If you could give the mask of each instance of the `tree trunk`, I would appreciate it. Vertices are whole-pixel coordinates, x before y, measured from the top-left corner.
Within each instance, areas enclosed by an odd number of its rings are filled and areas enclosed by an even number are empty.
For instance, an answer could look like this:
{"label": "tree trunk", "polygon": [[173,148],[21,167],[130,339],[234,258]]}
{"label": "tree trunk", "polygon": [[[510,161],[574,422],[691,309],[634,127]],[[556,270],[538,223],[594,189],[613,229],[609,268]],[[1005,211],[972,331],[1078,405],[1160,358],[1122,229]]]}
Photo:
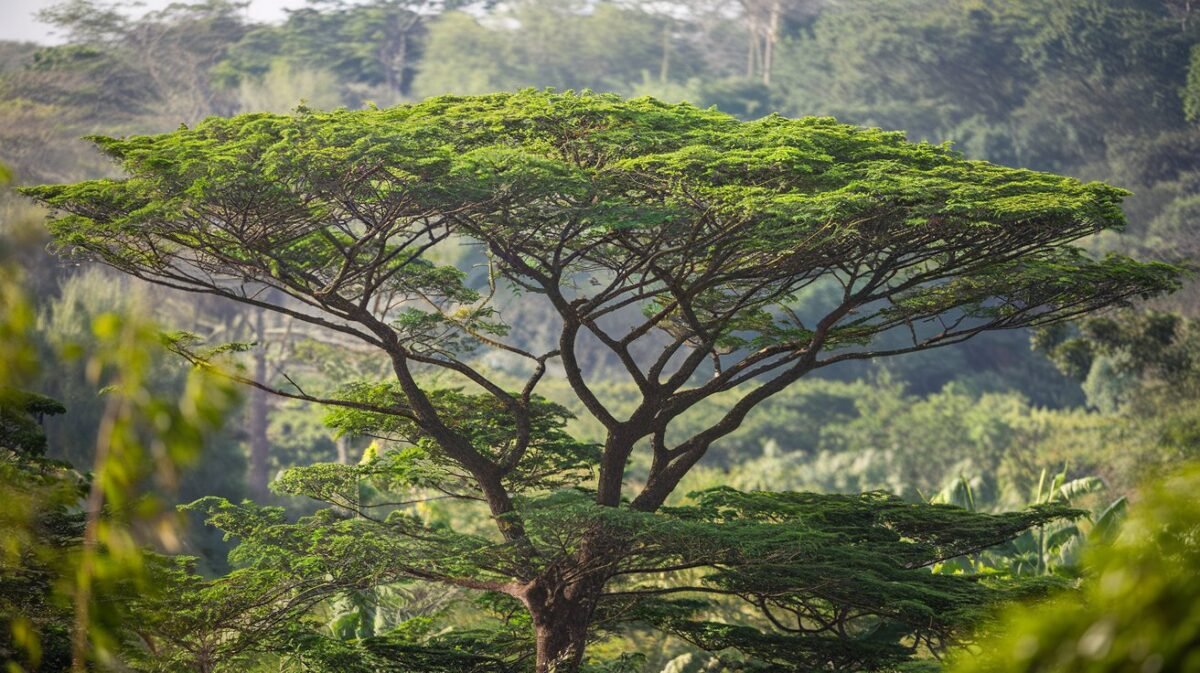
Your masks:
{"label": "tree trunk", "polygon": [[762,72],[762,81],[764,85],[770,85],[774,58],[774,48],[778,36],[781,7],[781,0],[774,0],[771,6],[763,47]]}
{"label": "tree trunk", "polygon": [[[268,401],[266,392],[256,388],[251,388],[248,427],[250,438],[250,456],[247,488],[252,498],[261,502],[268,494],[268,480],[269,443],[267,432]],[[265,383],[267,376],[267,361],[265,340],[264,309],[258,309],[256,317],[255,330],[257,345],[254,358],[254,380]]]}
{"label": "tree trunk", "polygon": [[541,579],[528,586],[522,598],[531,613],[536,641],[536,673],[575,673],[581,666],[587,642],[588,630],[603,584],[599,582],[549,586]]}
{"label": "tree trunk", "polygon": [[671,42],[670,22],[664,22],[662,37],[662,55],[660,64],[659,81],[665,84],[669,78]]}
{"label": "tree trunk", "polygon": [[746,76],[748,78],[753,77],[755,73],[759,54],[758,35],[757,25],[751,20],[748,26],[748,44],[747,53]]}

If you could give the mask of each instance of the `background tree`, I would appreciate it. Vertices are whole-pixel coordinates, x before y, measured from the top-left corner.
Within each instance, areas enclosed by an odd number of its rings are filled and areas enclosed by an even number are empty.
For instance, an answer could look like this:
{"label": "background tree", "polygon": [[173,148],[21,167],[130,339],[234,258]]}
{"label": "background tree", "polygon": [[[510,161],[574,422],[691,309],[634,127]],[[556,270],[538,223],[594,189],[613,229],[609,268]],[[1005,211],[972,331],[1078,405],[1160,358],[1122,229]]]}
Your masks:
{"label": "background tree", "polygon": [[[206,433],[215,429],[234,392],[228,382],[196,369],[178,399],[154,398],[145,387],[150,354],[147,347],[154,332],[141,323],[104,313],[93,322],[96,346],[86,351],[89,376],[104,389],[106,403],[96,440],[93,471],[82,474],[66,462],[47,458],[48,441],[42,423],[67,411],[59,401],[19,389],[30,383],[39,365],[33,338],[36,315],[17,282],[19,275],[9,263],[7,240],[0,249],[0,350],[5,355],[0,370],[0,492],[9,502],[0,521],[5,532],[0,551],[0,653],[9,669],[88,671],[94,664],[109,662],[125,637],[124,620],[129,614],[127,596],[157,590],[141,583],[144,557],[141,545],[149,543],[177,549],[176,518],[145,493],[144,485],[151,480],[169,489],[178,483],[179,469],[194,458]],[[0,184],[8,179],[7,171],[0,171]]]}
{"label": "background tree", "polygon": [[[174,287],[223,296],[359,339],[388,357],[395,379],[319,393],[243,378],[258,388],[347,410],[346,424],[409,444],[365,468],[486,505],[500,538],[482,545],[455,535],[369,555],[398,565],[390,572],[505,593],[521,601],[532,617],[539,671],[578,669],[590,631],[622,598],[660,595],[635,588],[638,575],[716,565],[707,586],[666,588],[742,596],[752,603],[805,593],[806,575],[722,571],[786,552],[790,543],[745,555],[746,538],[725,538],[745,521],[782,522],[787,540],[796,540],[808,517],[785,496],[711,496],[696,514],[680,514],[680,536],[655,534],[656,512],[715,441],[735,431],[752,408],[816,369],[840,362],[936,348],[991,330],[1048,324],[1177,287],[1175,268],[1113,256],[1094,261],[1069,244],[1082,236],[1121,224],[1120,189],[969,161],[942,147],[909,143],[901,136],[813,119],[742,122],[720,113],[651,100],[529,92],[471,98],[441,98],[392,110],[215,119],[168,135],[95,140],[131,174],[127,179],[25,189],[61,214],[51,225],[60,244],[88,252],[130,274]],[[577,343],[595,339],[617,357],[642,398],[629,416],[617,417],[602,402],[576,358]],[[519,306],[496,306],[491,286],[504,282],[553,309],[560,329],[557,348],[533,354],[509,342]],[[581,443],[562,432],[565,411],[536,394],[551,359],[558,362],[574,394],[606,432],[602,446]],[[790,636],[704,627],[667,625],[706,647],[735,646],[754,652],[805,652],[809,626]],[[428,253],[452,237],[482,246],[490,266],[490,287],[468,288],[463,271],[429,262]],[[998,542],[1038,520],[1034,514],[998,520],[977,537],[949,521],[927,543],[934,559],[957,547],[959,533],[976,545]],[[530,361],[532,371],[520,389],[506,389],[462,356],[479,348],[505,350]],[[674,444],[666,439],[672,421],[703,400],[733,389],[741,396],[700,431]],[[803,322],[788,306],[796,293],[823,278],[840,285],[840,299],[819,321]],[[356,472],[343,469],[311,481],[301,472],[283,488],[333,501]],[[645,481],[626,484],[628,461],[638,445],[651,453]],[[905,346],[875,348],[875,338],[896,329],[909,335]],[[799,624],[830,618],[820,610],[798,613]],[[587,493],[537,494],[592,483]],[[416,551],[427,565],[425,571],[403,561]],[[915,636],[933,645],[950,631]],[[831,657],[819,636],[811,655]],[[718,547],[688,548],[688,538]]]}
{"label": "background tree", "polygon": [[[75,73],[89,79],[79,84],[64,86],[56,93],[77,99],[82,94],[112,96],[112,108],[124,112],[130,109],[129,100],[143,101],[142,113],[158,117],[158,128],[165,130],[184,120],[197,120],[209,114],[232,111],[227,97],[213,82],[210,72],[224,57],[230,46],[240,40],[246,29],[233,3],[217,0],[189,4],[181,2],[132,20],[111,7],[86,0],[73,0],[44,11],[43,18],[68,34],[77,46],[74,54],[69,50],[47,49],[42,54],[44,67],[69,75]],[[51,92],[32,90],[29,94],[45,96]],[[77,57],[66,62],[59,62],[64,54]]]}
{"label": "background tree", "polygon": [[[648,70],[650,64],[658,65],[664,51],[663,20],[634,7],[621,7],[612,3],[556,2],[522,0],[497,16],[477,17],[464,12],[450,13],[432,26],[429,37],[427,61],[415,79],[414,90],[422,96],[450,93],[472,94],[517,89],[549,81],[557,82],[561,88],[591,88],[628,93],[629,85],[661,74],[661,66]],[[679,58],[674,77],[686,80],[687,58]],[[479,45],[480,49],[464,50],[458,48],[465,43]],[[667,37],[667,49],[674,48],[674,38]]]}

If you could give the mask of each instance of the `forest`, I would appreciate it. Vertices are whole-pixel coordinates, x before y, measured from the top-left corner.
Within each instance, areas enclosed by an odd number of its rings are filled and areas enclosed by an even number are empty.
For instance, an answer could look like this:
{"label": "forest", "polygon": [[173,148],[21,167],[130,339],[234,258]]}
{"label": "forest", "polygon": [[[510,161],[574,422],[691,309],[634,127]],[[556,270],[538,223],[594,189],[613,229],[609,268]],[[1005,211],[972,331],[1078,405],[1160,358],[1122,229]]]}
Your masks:
{"label": "forest", "polygon": [[179,2],[162,9],[68,0],[40,12],[56,43],[0,41],[0,654],[4,673],[624,673],[1200,671],[1200,171],[1200,4],[1174,0],[309,0],[277,23],[255,23],[238,1]]}

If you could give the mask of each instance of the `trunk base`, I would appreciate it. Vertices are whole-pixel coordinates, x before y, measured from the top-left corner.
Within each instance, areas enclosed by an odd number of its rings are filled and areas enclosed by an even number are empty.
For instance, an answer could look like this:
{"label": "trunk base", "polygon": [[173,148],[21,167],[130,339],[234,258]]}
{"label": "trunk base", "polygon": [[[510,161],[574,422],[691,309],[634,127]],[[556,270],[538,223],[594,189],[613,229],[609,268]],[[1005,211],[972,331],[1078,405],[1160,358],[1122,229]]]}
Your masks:
{"label": "trunk base", "polygon": [[584,587],[577,584],[564,587],[548,588],[538,581],[527,587],[521,598],[531,613],[536,641],[536,673],[575,673],[581,667],[591,620],[602,586]]}

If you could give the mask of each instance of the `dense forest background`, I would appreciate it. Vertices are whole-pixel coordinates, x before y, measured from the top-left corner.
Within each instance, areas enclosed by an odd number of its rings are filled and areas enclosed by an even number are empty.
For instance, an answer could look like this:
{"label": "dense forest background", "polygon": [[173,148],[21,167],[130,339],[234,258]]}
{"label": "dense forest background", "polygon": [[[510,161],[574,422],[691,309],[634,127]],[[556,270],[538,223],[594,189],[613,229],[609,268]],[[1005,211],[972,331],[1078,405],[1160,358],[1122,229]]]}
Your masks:
{"label": "dense forest background", "polygon": [[[968,157],[1106,182],[1128,189],[1126,232],[1090,239],[1090,249],[1186,263],[1200,253],[1200,12],[1185,0],[523,0],[500,2],[313,0],[278,26],[247,23],[235,3],[215,0],[136,15],[108,5],[79,0],[56,6],[41,17],[66,38],[60,46],[0,42],[0,161],[13,171],[13,186],[101,178],[116,169],[82,137],[162,132],[214,115],[313,108],[388,106],[431,96],[541,87],[597,90],[712,106],[742,117],[829,115],[846,122],[906,131],[911,139],[949,143]],[[988,511],[1017,508],[1040,499],[1046,473],[1076,484],[1071,503],[1100,512],[1134,493],[1135,484],[1167,466],[1200,455],[1200,304],[1192,284],[1169,299],[1052,331],[995,333],[950,349],[835,370],[797,384],[756,411],[738,433],[711,452],[689,486],[728,484],[737,487],[852,492],[881,488],[914,500],[938,499]],[[51,356],[68,344],[87,349],[91,318],[107,311],[141,311],[161,324],[213,339],[256,342],[243,360],[262,377],[284,376],[330,385],[366,376],[383,365],[282,320],[217,301],[172,294],[48,252],[42,211],[9,190],[0,197],[0,230],[32,285],[42,354],[37,392],[63,401],[68,413],[46,421],[50,455],[88,466],[103,406],[87,379],[85,362]],[[208,444],[169,497],[183,503],[205,495],[272,500],[298,512],[311,505],[269,493],[266,486],[282,468],[325,461],[356,463],[373,440],[334,433],[322,424],[322,411],[248,392],[234,418]],[[997,556],[994,562],[1020,573],[1049,573],[1073,563],[1081,544],[1066,534]],[[580,355],[616,409],[636,395],[599,348]],[[214,572],[225,568],[225,543],[193,525],[184,544]],[[184,386],[184,365],[166,354],[154,363],[153,385],[169,392]],[[379,623],[440,605],[446,597],[417,595]],[[814,313],[829,302],[828,288],[816,287],[802,298],[798,311]],[[532,315],[515,334],[530,345],[547,338]],[[494,357],[489,370],[519,374],[520,364]],[[581,418],[574,429],[585,439],[600,432]],[[467,265],[478,251],[462,248],[458,262]]]}

